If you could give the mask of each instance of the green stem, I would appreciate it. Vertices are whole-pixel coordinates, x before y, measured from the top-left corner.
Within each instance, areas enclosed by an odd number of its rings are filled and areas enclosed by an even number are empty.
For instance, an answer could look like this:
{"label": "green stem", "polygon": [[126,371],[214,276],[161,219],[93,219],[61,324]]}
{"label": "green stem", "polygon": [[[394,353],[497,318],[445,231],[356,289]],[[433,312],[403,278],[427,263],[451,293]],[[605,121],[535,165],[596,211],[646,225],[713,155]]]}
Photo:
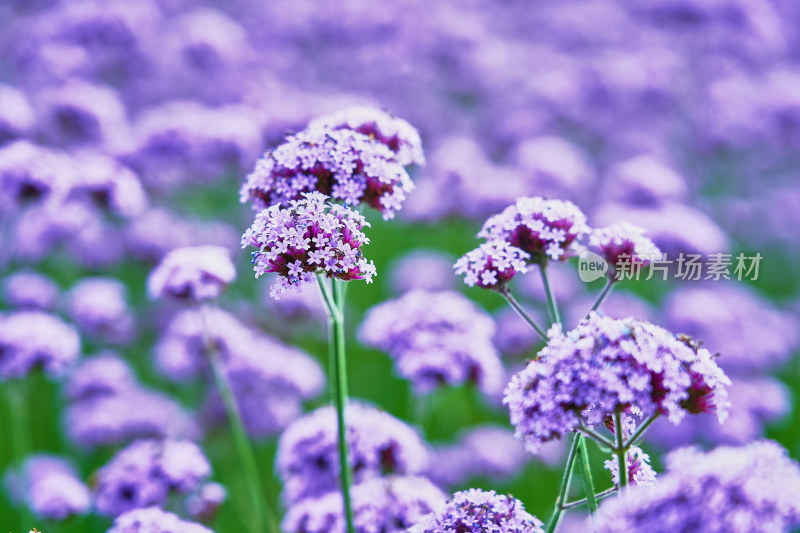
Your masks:
{"label": "green stem", "polygon": [[[23,379],[7,382],[9,419],[12,438],[13,467],[17,475],[21,475],[25,460],[31,451],[29,437],[29,421],[27,415],[27,401],[26,384]],[[33,516],[23,495],[20,495],[20,530],[29,530],[33,522]]]}
{"label": "green stem", "polygon": [[514,310],[518,313],[520,317],[524,319],[540,337],[546,340],[547,336],[546,331],[530,316],[513,296],[507,288],[503,288],[500,293]]}
{"label": "green stem", "polygon": [[613,287],[616,280],[613,277],[609,276],[607,280],[605,285],[592,306],[589,312],[590,313],[597,310],[608,295]]}
{"label": "green stem", "polygon": [[616,444],[610,441],[598,433],[592,430],[581,424],[579,430],[599,443],[605,446],[611,450],[613,450],[616,448]]}
{"label": "green stem", "polygon": [[551,288],[546,272],[547,264],[546,262],[541,262],[539,266],[547,301],[548,309],[552,324],[562,324],[562,322],[557,303]]}
{"label": "green stem", "polygon": [[341,280],[333,280],[332,296],[328,288],[324,275],[318,274],[318,281],[329,316],[330,332],[329,352],[330,358],[330,386],[337,414],[338,446],[340,470],[340,479],[347,529],[347,533],[355,532],[350,490],[352,483],[352,474],[349,463],[349,459],[345,413],[348,393],[344,320],[345,286]]}
{"label": "green stem", "polygon": [[557,498],[553,514],[546,528],[546,533],[553,533],[559,521],[569,490],[574,464],[579,449],[580,441],[580,434],[576,434],[573,440],[569,453],[561,484],[560,492]]}
{"label": "green stem", "polygon": [[246,433],[236,401],[226,375],[219,353],[211,335],[207,318],[207,310],[201,306],[200,313],[203,326],[204,341],[214,381],[225,408],[236,450],[244,472],[244,478],[247,485],[253,509],[257,532],[269,531],[271,533],[279,533],[279,529],[275,519],[276,515],[272,509],[270,503],[264,496],[257,464],[254,453]]}
{"label": "green stem", "polygon": [[581,471],[581,477],[584,493],[585,493],[594,528],[595,514],[597,510],[598,506],[595,494],[595,488],[593,482],[590,466],[588,452],[588,448],[582,434],[578,432],[578,437],[580,441]]}
{"label": "green stem", "polygon": [[[588,503],[588,499],[584,498],[573,502],[568,502],[563,504],[562,507],[563,510],[569,510],[577,508]],[[597,494],[595,498],[599,501],[617,492],[617,487],[612,487]]]}
{"label": "green stem", "polygon": [[628,485],[628,476],[626,456],[627,448],[624,443],[622,423],[622,413],[618,411],[613,415],[615,426],[615,434],[617,445],[614,451],[617,457],[618,465],[620,494],[622,495],[626,486]]}
{"label": "green stem", "polygon": [[637,440],[641,437],[646,430],[658,417],[660,413],[656,413],[639,426],[633,434],[625,443],[625,448],[628,449],[635,444]]}

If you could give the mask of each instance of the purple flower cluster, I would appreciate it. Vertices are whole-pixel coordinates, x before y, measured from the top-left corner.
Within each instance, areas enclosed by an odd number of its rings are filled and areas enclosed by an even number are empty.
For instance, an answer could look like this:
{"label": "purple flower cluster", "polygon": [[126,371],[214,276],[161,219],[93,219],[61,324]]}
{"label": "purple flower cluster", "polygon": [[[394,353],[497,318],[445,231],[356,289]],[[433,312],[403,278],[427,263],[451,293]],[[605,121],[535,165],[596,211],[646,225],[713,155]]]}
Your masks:
{"label": "purple flower cluster", "polygon": [[156,438],[192,436],[196,433],[194,422],[179,404],[167,395],[140,386],[126,362],[110,353],[84,360],[70,375],[64,391],[70,402],[63,414],[65,430],[71,441],[85,448],[124,443],[137,438]]}
{"label": "purple flower cluster", "polygon": [[[337,490],[339,471],[336,412],[333,407],[324,407],[311,412],[288,427],[279,439],[276,460],[277,469],[284,484],[283,496],[286,503],[292,505],[301,500]],[[402,474],[414,474],[423,471],[428,461],[428,451],[417,432],[403,422],[387,413],[361,403],[351,402],[345,412],[349,453],[349,461],[353,471],[353,480],[357,483],[389,473]]]}
{"label": "purple flower cluster", "polygon": [[366,135],[350,129],[311,128],[287,138],[285,142],[259,160],[254,171],[249,175],[241,190],[242,201],[251,200],[259,210],[275,205],[286,206],[293,200],[300,200],[305,193],[316,191],[353,206],[366,204],[381,212],[386,219],[391,218],[402,205],[407,193],[413,189],[413,185],[406,171],[390,148]]}
{"label": "purple flower cluster", "polygon": [[681,531],[702,531],[712,533],[787,532],[800,525],[800,466],[788,457],[787,452],[776,443],[769,441],[760,441],[741,447],[720,447],[710,452],[703,452],[688,448],[674,451],[666,457],[667,469],[654,487],[634,487],[625,499],[611,499],[601,506],[598,516],[598,531],[604,533],[647,531],[654,533]]}
{"label": "purple flower cluster", "polygon": [[236,272],[229,249],[217,246],[206,245],[175,249],[167,254],[150,274],[147,281],[148,293],[152,299],[170,297],[195,302],[216,299],[228,284],[233,282],[236,277]]}
{"label": "purple flower cluster", "polygon": [[[351,493],[354,516],[354,526],[357,533],[379,532],[390,533],[400,533],[418,522],[421,518],[442,506],[446,500],[446,495],[426,478],[417,476],[388,476],[383,478],[372,478],[352,487]],[[321,496],[302,500],[289,508],[281,524],[284,532],[291,533],[342,533],[346,530],[341,493],[337,492],[330,492]]]}
{"label": "purple flower cluster", "polygon": [[74,468],[65,460],[59,457],[41,454],[30,456],[26,459],[19,472],[12,472],[8,481],[14,496],[28,506],[40,518],[51,520],[63,520],[74,515],[81,515],[87,513],[91,506],[90,490],[80,481]]}
{"label": "purple flower cluster", "polygon": [[647,322],[631,319],[612,319],[593,313],[573,330],[564,334],[554,329],[550,331],[548,343],[525,369],[513,376],[505,391],[504,402],[509,408],[511,422],[515,427],[517,436],[530,452],[536,452],[543,442],[559,438],[583,425],[590,428],[602,424],[605,418],[619,411],[631,408],[639,410],[646,416],[663,413],[676,425],[687,413],[716,412],[721,421],[726,416],[728,407],[727,390],[730,380],[719,367],[713,355],[686,337],[676,337],[664,329]]}
{"label": "purple flower cluster", "polygon": [[575,252],[577,241],[590,231],[586,223],[586,216],[572,202],[561,200],[549,200],[539,197],[522,197],[500,213],[487,219],[478,235],[490,242],[497,240],[503,241],[531,255],[532,262],[540,263],[548,259],[563,260]]}
{"label": "purple flower cluster", "polygon": [[427,393],[442,385],[457,385],[467,382],[475,383],[488,396],[499,393],[505,379],[505,373],[498,353],[492,344],[494,325],[492,319],[461,294],[454,292],[430,292],[415,290],[397,299],[382,303],[372,308],[359,328],[359,337],[365,344],[386,351],[395,361],[397,373],[411,381],[417,392]]}
{"label": "purple flower cluster", "polygon": [[79,336],[75,329],[54,316],[40,311],[19,311],[0,315],[0,381],[23,377],[36,368],[41,368],[51,376],[61,373],[65,368],[79,357],[81,348]]}
{"label": "purple flower cluster", "polygon": [[126,286],[116,279],[95,277],[96,278],[84,278],[72,288],[68,294],[68,310],[70,317],[83,332],[92,337],[114,343],[124,344],[131,340],[134,333],[135,323],[130,309],[126,301]]}
{"label": "purple flower cluster", "polygon": [[242,238],[242,247],[253,246],[259,251],[253,252],[254,269],[257,278],[265,273],[274,272],[279,275],[278,280],[271,286],[270,295],[277,298],[290,287],[300,290],[300,286],[314,282],[314,272],[323,271],[327,277],[345,280],[363,279],[370,284],[376,272],[374,264],[365,258],[360,247],[370,242],[361,229],[369,225],[362,216],[349,208],[327,202],[328,197],[318,192],[302,193],[302,199],[290,201],[286,209],[274,204],[260,212]]}
{"label": "purple flower cluster", "polygon": [[208,528],[199,524],[182,520],[176,515],[156,507],[146,507],[128,511],[116,517],[112,526],[107,533],[212,533]]}
{"label": "purple flower cluster", "polygon": [[30,271],[19,271],[4,277],[2,285],[3,298],[9,306],[20,309],[43,310],[49,310],[53,308],[59,295],[59,288],[51,279],[43,275]]}
{"label": "purple flower cluster", "polygon": [[385,111],[370,107],[358,106],[341,110],[332,114],[316,118],[309,123],[308,130],[337,130],[342,129],[351,130],[368,136],[386,146],[394,153],[398,163],[404,166],[415,164],[420,165],[425,165],[425,158],[419,133],[410,123]]}
{"label": "purple flower cluster", "polygon": [[198,488],[203,480],[211,474],[211,467],[201,449],[195,444],[189,441],[164,440],[141,440],[134,442],[117,453],[112,460],[96,472],[97,480],[94,492],[97,510],[104,515],[117,516],[130,510],[154,505],[161,506],[165,505],[170,494],[187,494]]}
{"label": "purple flower cluster", "polygon": [[20,140],[0,147],[0,210],[4,212],[16,211],[23,206],[34,203],[54,202],[64,196],[74,179],[75,168],[71,159],[64,153],[35,145],[25,140]]}
{"label": "purple flower cluster", "polygon": [[477,248],[467,253],[456,261],[454,266],[456,275],[465,275],[464,282],[471,287],[477,285],[483,288],[500,290],[518,273],[527,273],[527,263],[531,258],[530,254],[504,241],[491,241],[482,244]]}
{"label": "purple flower cluster", "polygon": [[622,222],[603,228],[596,228],[592,230],[589,239],[589,244],[600,250],[601,254],[610,266],[609,275],[613,275],[613,271],[620,271],[630,273],[636,272],[653,260],[661,257],[661,252],[650,239],[644,236],[645,230],[631,224]]}
{"label": "purple flower cluster", "polygon": [[476,533],[490,531],[501,531],[511,533],[544,533],[543,524],[539,519],[525,511],[523,503],[511,496],[499,495],[494,491],[485,491],[478,489],[471,489],[461,492],[456,492],[447,504],[426,517],[409,529],[409,533],[446,533],[453,532]]}

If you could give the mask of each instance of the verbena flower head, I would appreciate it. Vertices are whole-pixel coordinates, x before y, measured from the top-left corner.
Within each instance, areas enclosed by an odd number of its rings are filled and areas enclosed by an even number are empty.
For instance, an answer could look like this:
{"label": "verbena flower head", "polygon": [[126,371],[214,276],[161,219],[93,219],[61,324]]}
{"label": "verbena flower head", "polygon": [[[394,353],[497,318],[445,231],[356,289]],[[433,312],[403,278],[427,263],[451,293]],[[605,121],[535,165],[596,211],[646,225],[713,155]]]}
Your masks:
{"label": "verbena flower head", "polygon": [[425,165],[425,158],[419,133],[410,123],[387,112],[376,108],[365,106],[357,106],[342,110],[326,116],[320,117],[310,122],[308,129],[327,129],[331,130],[348,129],[366,135],[389,148],[395,155],[399,163],[404,166],[413,164],[420,165]]}
{"label": "verbena flower head", "polygon": [[218,246],[205,245],[192,247],[178,248],[168,253],[150,274],[147,282],[149,296],[154,299],[169,297],[197,302],[218,298],[221,293],[236,277],[236,272],[229,249]]}
{"label": "verbena flower head", "polygon": [[[443,492],[424,477],[412,476],[390,476],[383,478],[373,478],[352,487],[351,492],[355,531],[359,533],[377,532],[390,533],[400,533],[416,523],[424,516],[434,511],[445,503],[446,497]],[[299,501],[289,508],[281,524],[282,530],[288,533],[344,533],[346,529],[342,498],[340,491],[333,491],[316,498],[310,498]]]}
{"label": "verbena flower head", "polygon": [[8,480],[13,498],[28,506],[39,518],[54,520],[63,520],[71,516],[84,514],[89,510],[91,503],[89,489],[80,481],[74,468],[64,459],[49,455],[40,454],[27,457],[20,472],[12,472]]}
{"label": "verbena flower head", "polygon": [[381,212],[385,219],[392,218],[402,205],[407,193],[413,189],[413,184],[405,169],[388,147],[363,134],[347,129],[332,130],[328,129],[310,128],[301,133],[291,136],[282,144],[259,160],[254,171],[249,175],[241,190],[241,201],[253,201],[255,207],[261,209],[276,205],[288,205],[290,201],[302,199],[303,193],[317,191],[352,206],[366,204]]}
{"label": "verbena flower head", "polygon": [[127,287],[117,279],[98,277],[81,279],[70,291],[68,295],[68,310],[70,317],[84,333],[110,342],[124,343],[130,340],[133,335],[135,326],[132,313],[126,301]]}
{"label": "verbena flower head", "polygon": [[492,343],[494,323],[490,316],[476,307],[469,299],[456,292],[431,292],[416,290],[394,300],[387,301],[371,309],[359,329],[359,338],[366,344],[386,351],[395,359],[397,372],[412,382],[416,391],[426,393],[442,385],[456,385],[471,381],[488,394],[499,393],[504,381],[504,372],[500,358]]}
{"label": "verbena flower head", "polygon": [[14,139],[27,136],[33,130],[36,120],[35,113],[24,92],[13,86],[4,84],[0,84],[0,100],[4,103],[0,107],[0,145]]}
{"label": "verbena flower head", "polygon": [[108,533],[213,533],[211,530],[199,524],[182,520],[176,515],[156,507],[148,507],[129,511],[117,517]]}
{"label": "verbena flower head", "polygon": [[688,448],[677,450],[666,457],[667,468],[654,487],[632,488],[626,499],[611,499],[603,503],[598,514],[598,531],[604,533],[643,531],[658,533],[681,531],[701,531],[711,533],[768,533],[793,531],[800,523],[800,467],[779,444],[769,441],[760,441],[741,447],[720,447],[708,452]]}
{"label": "verbena flower head", "polygon": [[[335,410],[331,407],[323,407],[314,411],[290,425],[280,437],[276,459],[277,470],[284,483],[284,500],[290,505],[302,499],[335,490],[338,486],[339,466],[337,442],[338,431]],[[353,476],[355,484],[386,473],[413,474],[422,471],[428,460],[428,452],[419,434],[404,422],[378,409],[359,403],[350,403],[345,412],[350,463],[353,469]]]}
{"label": "verbena flower head", "polygon": [[465,276],[464,282],[471,287],[476,285],[483,288],[497,290],[502,290],[509,281],[518,273],[528,272],[526,264],[531,258],[530,254],[502,240],[492,240],[481,245],[458,259],[454,266],[456,274]]}
{"label": "verbena flower head", "polygon": [[533,262],[542,262],[548,259],[559,260],[569,257],[575,250],[576,241],[589,232],[589,228],[586,223],[586,217],[579,208],[569,201],[557,200],[549,200],[539,197],[524,197],[518,199],[515,204],[508,207],[500,213],[489,218],[484,224],[478,236],[490,241],[495,240],[502,240],[530,254]]}
{"label": "verbena flower head", "polygon": [[514,533],[544,533],[543,524],[539,519],[525,511],[522,502],[510,496],[499,495],[494,491],[486,491],[479,489],[471,489],[464,491],[456,492],[447,504],[424,518],[417,524],[409,529],[409,533],[480,533],[491,531]]}
{"label": "verbena flower head", "polygon": [[134,389],[137,385],[136,379],[130,367],[124,360],[114,353],[107,352],[90,358],[84,358],[79,365],[70,372],[64,388],[65,396],[72,401],[83,400],[126,392]]}
{"label": "verbena flower head", "polygon": [[[636,446],[631,446],[627,452],[626,457],[628,479],[628,483],[633,485],[650,486],[656,484],[656,473],[650,465],[650,458],[648,454],[644,453],[642,449]],[[612,475],[612,480],[615,486],[619,486],[619,463],[616,457],[604,461],[604,468],[610,471]]]}
{"label": "verbena flower head", "polygon": [[722,421],[728,412],[727,390],[730,380],[719,367],[711,353],[685,337],[676,337],[664,329],[647,322],[630,318],[618,320],[593,313],[573,330],[564,334],[554,328],[550,330],[548,343],[539,353],[539,358],[515,375],[506,388],[504,402],[509,407],[511,423],[515,426],[517,438],[523,441],[529,451],[536,452],[542,443],[559,438],[583,425],[593,427],[618,410],[633,408],[640,410],[645,417],[662,412],[676,425],[688,413],[715,412]]}
{"label": "verbena flower head", "polygon": [[602,255],[609,265],[609,276],[613,276],[615,271],[619,274],[636,272],[653,260],[662,257],[659,249],[649,238],[645,236],[646,230],[629,223],[623,222],[606,227],[593,229],[589,238],[590,245],[599,249]]}
{"label": "verbena flower head", "polygon": [[30,271],[19,271],[4,277],[2,285],[3,298],[10,307],[25,309],[50,310],[54,306],[59,294],[59,288],[51,279],[41,274]]}
{"label": "verbena flower head", "polygon": [[111,461],[97,472],[97,483],[95,489],[95,499],[98,512],[105,515],[116,516],[132,509],[154,505],[164,505],[170,493],[186,494],[198,487],[203,479],[210,475],[211,467],[201,449],[195,444],[189,441],[173,441],[142,440],[134,442],[116,454]]}
{"label": "verbena flower head", "polygon": [[315,271],[324,272],[327,277],[344,280],[363,279],[369,284],[376,273],[374,263],[365,259],[361,247],[370,241],[361,230],[369,225],[362,215],[346,207],[328,202],[326,196],[317,192],[303,193],[301,200],[291,200],[286,208],[274,205],[260,212],[251,226],[242,237],[242,247],[253,246],[258,249],[253,254],[254,269],[257,278],[266,273],[274,272],[279,275],[278,280],[271,286],[270,295],[277,298],[289,288],[301,289],[302,285],[313,283]]}
{"label": "verbena flower head", "polygon": [[10,379],[23,377],[36,368],[41,368],[51,375],[59,374],[65,367],[77,359],[80,353],[80,339],[75,329],[54,316],[40,311],[19,311],[0,315],[0,381]]}
{"label": "verbena flower head", "polygon": [[137,216],[143,212],[147,206],[148,199],[138,176],[130,169],[119,162],[115,158],[97,153],[77,153],[75,159],[77,170],[77,175],[69,190],[68,199],[86,201],[92,203],[104,211],[123,218],[131,218]]}
{"label": "verbena flower head", "polygon": [[30,203],[41,203],[62,198],[75,178],[75,162],[65,154],[35,145],[25,140],[18,140],[0,148],[0,211],[12,211]]}

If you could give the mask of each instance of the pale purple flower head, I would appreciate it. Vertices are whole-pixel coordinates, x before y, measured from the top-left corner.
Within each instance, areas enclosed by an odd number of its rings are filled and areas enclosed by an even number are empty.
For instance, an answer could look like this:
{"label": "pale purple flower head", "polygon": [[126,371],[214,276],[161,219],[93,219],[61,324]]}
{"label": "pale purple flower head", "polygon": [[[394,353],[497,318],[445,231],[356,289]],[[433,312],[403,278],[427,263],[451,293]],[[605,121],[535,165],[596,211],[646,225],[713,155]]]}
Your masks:
{"label": "pale purple flower head", "polygon": [[293,200],[300,200],[307,192],[316,191],[352,206],[366,204],[381,212],[385,219],[392,218],[402,205],[407,193],[413,189],[413,184],[405,169],[389,148],[365,135],[349,129],[335,130],[311,128],[287,138],[285,142],[266,154],[257,162],[255,170],[249,175],[241,190],[241,201],[252,201],[255,207],[261,209],[276,205],[287,205]]}
{"label": "pale purple flower head", "polygon": [[27,137],[33,129],[35,124],[35,115],[30,103],[23,92],[16,88],[10,85],[0,84],[0,146],[10,140],[23,137]]}
{"label": "pale purple flower head", "polygon": [[[374,532],[391,533],[400,533],[416,523],[424,516],[434,511],[445,503],[446,495],[426,478],[415,476],[389,476],[370,479],[352,487],[351,492],[355,532],[360,533]],[[346,529],[341,492],[333,491],[318,497],[303,499],[289,507],[281,525],[284,532],[291,533],[344,533]]]}
{"label": "pale purple flower head", "polygon": [[107,394],[96,394],[73,403],[64,411],[64,426],[67,435],[72,442],[83,448],[91,448],[125,443],[138,438],[194,437],[197,432],[195,424],[189,414],[174,400],[161,393],[140,387],[136,387]]}
{"label": "pale purple flower head", "polygon": [[35,145],[27,141],[20,140],[0,147],[0,210],[5,211],[14,210],[30,203],[38,203],[61,198],[76,178],[74,161],[65,154]]}
{"label": "pale purple flower head", "polygon": [[595,173],[586,154],[575,145],[561,138],[552,136],[543,136],[526,139],[515,148],[511,156],[513,161],[525,178],[527,190],[534,190],[543,195],[563,195],[579,193],[592,185],[596,180]]}
{"label": "pale purple flower head", "polygon": [[539,519],[525,511],[522,502],[511,496],[499,495],[494,491],[486,491],[479,489],[471,489],[464,491],[456,492],[447,504],[426,517],[409,529],[409,533],[446,533],[450,532],[481,533],[488,531],[501,531],[511,533],[544,533],[543,524]]}
{"label": "pale purple flower head", "polygon": [[83,333],[109,342],[123,344],[129,342],[132,338],[135,326],[132,312],[126,301],[127,293],[126,286],[117,279],[96,277],[97,278],[86,278],[77,283],[69,292],[67,306],[69,315]]}
{"label": "pale purple flower head", "polygon": [[89,489],[80,480],[74,468],[64,459],[50,455],[39,454],[30,456],[25,461],[20,472],[12,472],[9,479],[13,497],[29,507],[39,518],[51,520],[63,520],[75,515],[85,514],[89,510],[91,502]]}
{"label": "pale purple flower head", "polygon": [[75,157],[77,174],[69,192],[69,199],[86,200],[96,205],[104,211],[123,218],[130,218],[141,214],[147,206],[148,198],[137,175],[130,169],[111,157],[98,153],[78,153]]}
{"label": "pale purple flower head", "polygon": [[211,466],[200,448],[190,441],[164,440],[141,440],[132,443],[120,451],[103,467],[96,473],[97,481],[94,491],[97,510],[103,515],[116,516],[133,509],[155,505],[164,506],[170,494],[185,494],[197,488],[211,473]]}
{"label": "pale purple flower head", "polygon": [[[319,364],[311,357],[298,349],[287,346],[266,334],[252,335],[250,341],[243,345],[225,361],[225,371],[246,431],[252,438],[262,438],[276,435],[302,414],[302,400],[313,398],[321,393],[325,384],[325,376]],[[211,392],[207,404],[207,414],[215,421],[224,421],[226,416],[221,400],[216,392]]]}
{"label": "pale purple flower head", "polygon": [[83,359],[79,365],[71,371],[65,384],[64,392],[66,397],[72,401],[78,401],[105,396],[111,396],[132,390],[137,387],[136,378],[127,362],[114,353],[106,352],[94,357]]}
{"label": "pale purple flower head", "polygon": [[227,286],[235,280],[236,270],[231,258],[230,250],[217,246],[206,245],[175,249],[167,254],[156,268],[152,270],[147,280],[148,292],[151,298],[155,299],[169,297],[195,302],[216,299]]}
{"label": "pale purple flower head", "polygon": [[650,155],[640,155],[615,165],[608,170],[603,187],[603,196],[613,201],[619,201],[626,204],[644,206],[661,204],[667,202],[684,200],[687,194],[687,185],[684,177],[658,158]]}
{"label": "pale purple flower head", "polygon": [[317,118],[309,123],[308,130],[337,130],[342,129],[351,130],[368,136],[386,146],[394,153],[397,160],[403,166],[414,164],[419,165],[425,165],[425,158],[419,133],[410,123],[386,111],[371,107],[363,106],[356,106]]}
{"label": "pale purple flower head", "polygon": [[607,227],[593,229],[589,237],[589,244],[599,250],[609,266],[609,276],[613,276],[615,272],[620,273],[629,273],[638,272],[643,267],[648,265],[653,260],[661,257],[661,252],[649,238],[645,236],[646,230],[625,222],[620,222]]}
{"label": "pale purple flower head", "polygon": [[125,106],[116,91],[107,86],[91,84],[80,80],[74,80],[57,87],[43,90],[38,97],[39,123],[47,139],[54,144],[63,145],[99,144],[111,140],[126,124],[126,111]]}
{"label": "pale purple flower head", "polygon": [[477,248],[470,251],[457,260],[454,266],[456,274],[465,276],[464,281],[470,287],[477,285],[482,288],[497,290],[503,290],[506,284],[518,273],[525,273],[527,269],[527,263],[531,258],[530,254],[502,240],[493,240],[482,244]]}
{"label": "pale purple flower head", "polygon": [[61,373],[65,367],[74,362],[79,357],[81,348],[80,339],[75,329],[53,315],[38,311],[18,311],[0,315],[0,381],[23,377],[36,368],[41,368],[51,376]]}
{"label": "pale purple flower head", "polygon": [[474,428],[463,434],[455,444],[435,447],[432,452],[432,457],[426,475],[441,486],[457,486],[475,477],[488,478],[495,480],[505,480],[517,475],[522,471],[529,456],[514,437],[514,433],[509,429],[487,425]]}
{"label": "pale purple flower head", "polygon": [[569,201],[559,200],[548,200],[541,197],[524,197],[518,199],[515,204],[508,207],[500,213],[489,218],[477,235],[489,241],[502,240],[530,254],[533,262],[543,262],[548,259],[561,260],[568,258],[574,251],[578,241],[590,231],[586,223],[586,217],[579,208]]}
{"label": "pale purple flower head", "polygon": [[666,459],[667,470],[653,487],[633,487],[625,499],[613,498],[603,503],[598,514],[598,531],[604,533],[643,531],[658,533],[681,531],[702,531],[710,533],[763,533],[788,532],[800,525],[800,467],[779,444],[769,441],[758,441],[742,447],[720,447],[707,453],[687,447],[669,454]]}
{"label": "pale purple flower head", "polygon": [[[336,490],[338,483],[339,469],[336,413],[333,407],[322,407],[308,414],[288,427],[279,439],[275,465],[284,484],[284,501],[290,505],[305,498]],[[428,452],[418,432],[390,414],[364,404],[351,402],[345,412],[349,450],[354,482],[358,483],[387,473],[413,474],[423,471],[428,460]]]}
{"label": "pale purple flower head", "polygon": [[417,249],[405,255],[393,263],[390,278],[390,282],[393,290],[398,293],[403,293],[416,289],[420,289],[432,291],[453,289],[454,281],[452,266],[452,258],[447,254],[438,251]]}
{"label": "pale purple flower head", "polygon": [[345,280],[363,279],[370,284],[375,273],[375,265],[364,257],[361,246],[370,242],[361,229],[369,226],[364,217],[351,209],[327,201],[328,197],[318,192],[302,193],[302,200],[291,200],[287,209],[274,204],[260,212],[251,226],[242,237],[242,247],[253,246],[259,251],[253,252],[253,263],[257,278],[266,273],[275,272],[280,276],[270,289],[270,294],[276,298],[289,288],[301,289],[302,285],[312,283],[316,271],[324,272],[327,277]]}
{"label": "pale purple flower head", "polygon": [[19,271],[4,277],[3,282],[3,298],[9,306],[20,309],[49,310],[53,308],[59,295],[59,288],[51,279],[41,274],[30,271]]}
{"label": "pale purple flower head", "polygon": [[701,339],[714,350],[725,354],[720,363],[728,372],[750,374],[754,371],[761,371],[779,366],[789,359],[800,343],[800,326],[797,319],[775,307],[755,292],[738,283],[732,282],[727,284],[716,283],[706,286],[680,288],[670,293],[665,303],[665,322],[670,329],[683,332]]}
{"label": "pale purple flower head", "polygon": [[184,521],[174,514],[163,510],[157,507],[146,507],[128,511],[118,516],[107,533],[214,533],[209,528],[193,522]]}
{"label": "pale purple flower head", "polygon": [[399,298],[382,303],[372,308],[359,328],[359,337],[365,344],[386,351],[395,361],[397,373],[410,380],[417,392],[427,393],[442,385],[459,385],[466,382],[474,383],[485,393],[491,395],[499,392],[506,378],[501,360],[492,343],[495,322],[463,295],[454,291],[434,292],[415,290]]}
{"label": "pale purple flower head", "polygon": [[226,501],[228,494],[224,486],[216,482],[208,482],[187,497],[185,507],[188,514],[194,519],[206,522],[212,522],[220,506]]}
{"label": "pale purple flower head", "polygon": [[593,312],[573,330],[564,334],[554,328],[550,331],[548,343],[539,353],[539,357],[512,378],[506,389],[504,402],[508,407],[517,438],[523,441],[528,450],[535,453],[542,443],[559,438],[583,425],[590,427],[602,424],[605,418],[620,410],[632,408],[640,410],[646,417],[661,412],[677,425],[687,413],[716,411],[720,420],[724,420],[728,407],[727,390],[730,380],[718,366],[712,354],[683,335],[677,337],[660,327],[635,319],[611,319]]}

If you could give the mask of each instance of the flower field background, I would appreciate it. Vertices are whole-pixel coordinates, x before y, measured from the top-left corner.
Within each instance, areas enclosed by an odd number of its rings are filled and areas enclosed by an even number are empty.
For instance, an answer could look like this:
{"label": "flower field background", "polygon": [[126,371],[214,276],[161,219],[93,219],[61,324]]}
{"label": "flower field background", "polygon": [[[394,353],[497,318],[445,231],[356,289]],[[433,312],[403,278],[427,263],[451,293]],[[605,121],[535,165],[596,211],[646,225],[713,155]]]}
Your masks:
{"label": "flower field background", "polygon": [[[278,442],[302,416],[331,403],[327,314],[311,270],[283,273],[280,299],[270,297],[271,274],[264,227],[253,223],[257,210],[272,205],[258,182],[265,154],[286,142],[301,153],[313,145],[320,160],[342,147],[368,152],[377,135],[351,135],[327,126],[303,138],[308,123],[367,108],[403,119],[419,132],[424,155],[383,148],[370,163],[396,176],[407,171],[413,186],[382,204],[325,191],[366,217],[363,233],[341,229],[360,251],[353,271],[327,270],[348,281],[344,319],[350,401],[377,407],[415,429],[430,460],[418,468],[394,464],[395,472],[424,476],[448,495],[474,487],[514,495],[532,515],[547,521],[553,510],[570,444],[564,437],[531,454],[515,436],[502,389],[546,345],[501,297],[506,286],[537,322],[547,324],[547,298],[537,269],[469,287],[452,265],[505,227],[485,228],[484,223],[525,196],[567,200],[585,214],[589,229],[630,221],[674,262],[663,274],[617,283],[599,309],[609,317],[642,319],[700,340],[731,380],[729,418],[721,424],[713,413],[693,411],[677,425],[656,419],[641,447],[659,478],[667,452],[694,443],[705,449],[771,439],[800,459],[800,279],[797,275],[800,258],[800,6],[793,0],[717,0],[712,2],[581,0],[564,1],[366,2],[147,0],[6,0],[0,6],[0,381],[0,531],[56,533],[108,531],[119,510],[102,487],[117,482],[101,470],[135,439],[172,437],[189,443],[169,462],[165,450],[130,455],[138,466],[149,453],[184,469],[160,505],[217,532],[255,531],[259,520],[224,406],[206,369],[186,362],[207,342],[192,316],[202,304],[217,349],[241,355],[241,367],[227,369],[257,464],[257,484],[286,531],[326,531],[294,527],[286,510],[304,499],[277,472]],[[20,452],[57,455],[74,469],[52,491],[76,484],[74,509],[61,518],[33,512],[31,480],[19,475]],[[581,282],[577,247],[546,252],[550,279],[567,330],[579,325],[605,281]],[[233,261],[236,279],[191,281],[212,286],[211,295],[169,294],[171,280],[155,288],[153,271],[174,249],[212,245],[210,250],[175,262],[213,271]],[[587,448],[598,492],[613,486],[609,455],[592,444]],[[586,508],[564,514],[558,531],[588,531]],[[699,256],[701,279],[688,279],[677,258]],[[464,344],[487,357],[461,376]],[[319,205],[331,226],[357,215]],[[87,400],[96,386],[108,387],[119,402]],[[760,261],[739,280],[734,270],[739,256]],[[363,415],[367,431],[396,423]],[[725,259],[727,277],[709,275],[711,265]],[[91,373],[83,363],[108,358]],[[450,338],[435,327],[462,328]],[[439,299],[411,291],[448,292]]]}

